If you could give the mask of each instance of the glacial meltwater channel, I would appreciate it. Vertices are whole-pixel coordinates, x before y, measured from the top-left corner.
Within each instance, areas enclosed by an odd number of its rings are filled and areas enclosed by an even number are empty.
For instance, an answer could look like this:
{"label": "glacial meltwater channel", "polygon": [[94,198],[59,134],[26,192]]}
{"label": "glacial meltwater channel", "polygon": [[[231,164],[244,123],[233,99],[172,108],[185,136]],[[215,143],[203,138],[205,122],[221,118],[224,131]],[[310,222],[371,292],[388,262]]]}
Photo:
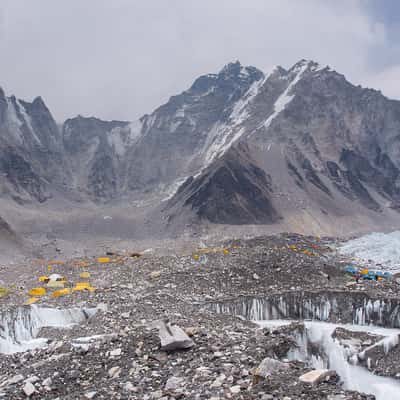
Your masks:
{"label": "glacial meltwater channel", "polygon": [[304,321],[304,329],[294,332],[297,346],[291,349],[286,356],[289,360],[301,360],[316,369],[324,368],[335,370],[341,378],[345,389],[352,390],[375,395],[377,400],[400,400],[400,381],[391,378],[375,375],[366,368],[357,364],[358,348],[350,346],[343,346],[332,335],[336,328],[341,327],[351,331],[367,332],[385,337],[379,343],[386,353],[399,344],[400,327],[400,313],[399,302],[392,300],[383,300],[369,299],[366,295],[343,293],[292,292],[289,293],[265,297],[246,297],[207,304],[206,308],[218,313],[230,314],[253,321],[263,327],[275,327],[298,321]]}
{"label": "glacial meltwater channel", "polygon": [[80,308],[62,309],[43,308],[34,305],[30,306],[18,307],[0,313],[0,353],[9,354],[46,346],[47,340],[44,338],[36,338],[42,328],[48,327],[61,328],[68,328],[86,321],[96,313],[97,308],[85,309]]}

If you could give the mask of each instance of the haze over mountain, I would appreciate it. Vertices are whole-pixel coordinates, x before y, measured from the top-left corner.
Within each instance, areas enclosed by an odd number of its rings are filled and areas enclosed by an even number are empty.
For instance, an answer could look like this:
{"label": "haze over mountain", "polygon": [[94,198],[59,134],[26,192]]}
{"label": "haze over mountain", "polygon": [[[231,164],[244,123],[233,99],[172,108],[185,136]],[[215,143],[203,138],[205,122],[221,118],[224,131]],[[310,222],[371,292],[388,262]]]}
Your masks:
{"label": "haze over mountain", "polygon": [[88,204],[92,207],[116,209],[137,202],[130,215],[140,212],[146,221],[156,225],[158,220],[177,233],[188,225],[267,225],[302,231],[339,232],[360,230],[379,224],[383,228],[398,224],[400,220],[398,212],[400,195],[400,102],[386,98],[378,91],[353,85],[340,73],[311,61],[301,60],[289,69],[277,67],[268,75],[254,67],[246,67],[237,62],[229,63],[219,73],[200,76],[187,91],[171,97],[167,103],[136,121],[103,121],[96,118],[74,117],[59,126],[40,96],[30,103],[0,93],[0,193],[3,201],[11,201],[21,205],[23,210],[38,207],[52,209],[59,198],[76,208]]}

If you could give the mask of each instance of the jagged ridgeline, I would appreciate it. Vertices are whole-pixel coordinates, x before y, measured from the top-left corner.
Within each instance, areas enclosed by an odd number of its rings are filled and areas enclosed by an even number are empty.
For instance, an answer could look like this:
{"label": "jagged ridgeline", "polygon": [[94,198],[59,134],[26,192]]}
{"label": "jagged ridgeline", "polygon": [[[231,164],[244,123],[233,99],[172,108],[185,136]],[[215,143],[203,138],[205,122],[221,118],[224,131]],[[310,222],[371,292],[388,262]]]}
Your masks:
{"label": "jagged ridgeline", "polygon": [[219,224],[268,224],[281,223],[296,214],[312,213],[316,222],[333,217],[385,215],[390,220],[398,218],[399,199],[400,137],[400,102],[386,98],[378,91],[353,85],[342,75],[328,67],[322,67],[315,62],[302,60],[289,69],[277,67],[267,74],[253,67],[244,67],[238,62],[228,64],[219,73],[200,76],[188,90],[170,98],[168,102],[135,122],[107,121],[79,116],[68,120],[59,127],[40,96],[30,103],[0,93],[0,196],[22,204],[39,202],[43,203],[60,194],[71,201],[110,202],[116,200],[148,197],[156,200],[169,222],[190,217]]}

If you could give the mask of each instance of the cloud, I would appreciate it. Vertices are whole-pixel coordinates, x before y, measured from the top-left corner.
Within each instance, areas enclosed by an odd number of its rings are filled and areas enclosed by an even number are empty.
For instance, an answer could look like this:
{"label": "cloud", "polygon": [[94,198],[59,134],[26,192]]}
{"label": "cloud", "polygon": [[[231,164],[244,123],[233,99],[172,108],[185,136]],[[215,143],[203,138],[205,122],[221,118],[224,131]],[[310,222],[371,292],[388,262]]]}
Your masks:
{"label": "cloud", "polygon": [[381,90],[384,95],[390,98],[396,99],[400,99],[400,65],[395,65],[384,69],[381,71],[367,77],[366,78],[366,83],[369,87]]}
{"label": "cloud", "polygon": [[[309,58],[330,65],[347,76],[356,83],[367,84],[374,82],[383,87],[390,86],[378,63],[371,56],[371,51],[388,47],[384,23],[378,23],[359,0],[338,0],[334,2],[283,0],[275,1],[253,0],[84,0],[71,0],[62,2],[51,0],[2,0],[0,8],[0,84],[9,92],[28,99],[41,94],[59,121],[76,114],[93,115],[107,119],[133,119],[151,111],[171,96],[186,89],[199,74],[218,71],[227,62],[238,59],[243,63],[253,65],[266,70],[277,64],[287,67],[302,58]],[[392,96],[400,97],[400,88],[393,91]],[[396,76],[398,70],[394,68],[392,76]]]}

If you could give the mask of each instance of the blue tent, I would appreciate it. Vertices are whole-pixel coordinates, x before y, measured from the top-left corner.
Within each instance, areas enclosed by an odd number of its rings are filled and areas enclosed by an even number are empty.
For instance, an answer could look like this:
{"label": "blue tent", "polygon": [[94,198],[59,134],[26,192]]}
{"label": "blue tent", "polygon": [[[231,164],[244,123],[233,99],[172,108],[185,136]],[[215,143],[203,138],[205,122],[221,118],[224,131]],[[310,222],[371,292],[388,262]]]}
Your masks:
{"label": "blue tent", "polygon": [[393,277],[392,273],[391,273],[387,271],[385,271],[383,275],[384,275],[384,277],[388,279],[392,279]]}
{"label": "blue tent", "polygon": [[358,268],[354,266],[349,266],[351,265],[345,267],[345,272],[347,273],[354,274],[358,272]]}

